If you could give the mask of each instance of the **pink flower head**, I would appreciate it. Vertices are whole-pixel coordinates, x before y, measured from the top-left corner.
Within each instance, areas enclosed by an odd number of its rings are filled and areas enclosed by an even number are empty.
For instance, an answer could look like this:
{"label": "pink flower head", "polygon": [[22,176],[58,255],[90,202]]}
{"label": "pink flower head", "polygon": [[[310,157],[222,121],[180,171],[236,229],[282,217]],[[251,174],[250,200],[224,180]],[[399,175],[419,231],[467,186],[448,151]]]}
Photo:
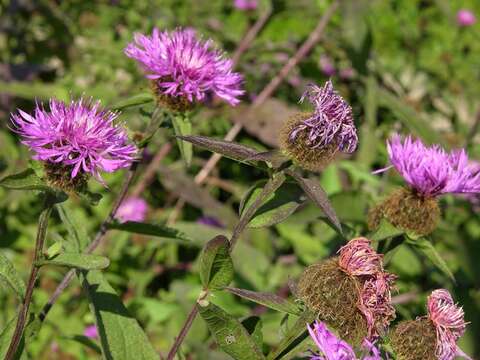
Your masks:
{"label": "pink flower head", "polygon": [[339,267],[349,274],[357,276],[362,275],[371,275],[377,273],[382,267],[381,262],[382,256],[378,254],[371,248],[369,239],[360,237],[351,240],[339,250]]}
{"label": "pink flower head", "polygon": [[[395,135],[387,142],[387,146],[390,162],[410,186],[423,196],[435,196],[447,193],[480,193],[480,172],[478,168],[472,164],[470,164],[465,150],[455,150],[449,153],[447,152],[438,145],[427,147],[419,140],[413,140],[411,136],[407,136],[403,141],[399,135]],[[376,171],[378,172],[384,171],[390,167]]]}
{"label": "pink flower head", "polygon": [[331,77],[331,76],[335,75],[336,71],[335,66],[332,61],[331,58],[326,55],[322,55],[319,62],[320,64],[320,68],[322,72],[325,76]]}
{"label": "pink flower head", "polygon": [[203,101],[209,96],[214,94],[231,104],[235,105],[239,103],[238,97],[245,92],[241,90],[242,76],[232,71],[233,64],[231,60],[225,58],[224,54],[220,51],[211,49],[213,42],[209,40],[205,42],[197,39],[194,31],[190,29],[179,29],[172,32],[166,31],[162,32],[155,28],[150,36],[137,33],[134,38],[134,42],[128,44],[124,51],[127,56],[136,60],[147,73],[146,77],[156,82],[157,87],[166,95],[177,97],[184,97],[190,102]]}
{"label": "pink flower head", "polygon": [[307,132],[308,136],[307,140],[309,146],[314,149],[334,144],[342,151],[348,153],[354,152],[357,146],[358,140],[356,129],[353,121],[352,110],[348,104],[333,88],[332,82],[329,79],[322,88],[312,84],[305,92],[300,101],[308,99],[315,109],[311,117],[303,121],[293,129],[290,135],[290,141],[294,141],[300,132]]}
{"label": "pink flower head", "polygon": [[79,101],[66,104],[52,98],[49,103],[49,112],[42,105],[38,103],[32,116],[19,109],[17,114],[12,114],[13,131],[17,132],[22,138],[22,143],[30,148],[35,154],[34,159],[65,165],[71,168],[71,177],[75,178],[80,172],[89,173],[103,183],[100,171],[112,172],[118,169],[128,167],[134,160],[137,150],[135,146],[128,143],[128,135],[122,126],[113,124],[119,114],[101,108],[99,102],[93,103],[89,100],[80,99]]}
{"label": "pink flower head", "polygon": [[117,212],[116,217],[120,222],[125,222],[130,221],[141,222],[145,220],[148,210],[148,206],[147,202],[143,199],[139,197],[131,197],[124,200],[119,208]]}
{"label": "pink flower head", "polygon": [[371,339],[375,338],[388,327],[390,323],[395,317],[395,310],[391,302],[391,292],[396,276],[385,272],[377,272],[375,276],[365,281],[363,288],[360,294],[360,300],[359,309],[365,317],[367,324],[368,334],[367,338]]}
{"label": "pink flower head", "polygon": [[244,11],[250,10],[254,10],[257,8],[258,4],[257,0],[234,0],[234,7],[240,10],[246,10]]}
{"label": "pink flower head", "polygon": [[328,329],[324,323],[316,321],[313,325],[313,328],[307,324],[308,331],[321,353],[321,355],[314,355],[309,359],[314,360],[356,360],[355,354],[351,346],[344,341],[338,338],[330,331]]}
{"label": "pink flower head", "polygon": [[92,339],[98,339],[98,331],[96,325],[89,325],[91,326],[87,326],[84,331],[84,336],[89,338]]}
{"label": "pink flower head", "polygon": [[462,308],[455,304],[448,290],[443,289],[439,289],[432,292],[427,301],[428,317],[436,327],[437,339],[436,355],[439,360],[452,360],[456,356],[462,356],[468,359],[471,359],[459,349],[456,342],[464,333],[467,324],[464,320],[464,313]]}
{"label": "pink flower head", "polygon": [[459,26],[466,27],[470,26],[476,23],[476,18],[474,14],[470,10],[464,9],[460,9],[457,13],[456,19]]}

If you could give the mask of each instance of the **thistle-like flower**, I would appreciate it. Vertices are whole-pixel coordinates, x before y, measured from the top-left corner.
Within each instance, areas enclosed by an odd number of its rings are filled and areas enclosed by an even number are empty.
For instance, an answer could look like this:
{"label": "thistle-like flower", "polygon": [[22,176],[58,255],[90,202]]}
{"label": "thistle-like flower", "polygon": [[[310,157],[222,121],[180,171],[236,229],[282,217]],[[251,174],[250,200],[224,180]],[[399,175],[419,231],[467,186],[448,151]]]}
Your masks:
{"label": "thistle-like flower", "polygon": [[347,273],[355,276],[376,274],[381,268],[382,255],[378,254],[371,248],[369,239],[365,238],[357,238],[352,240],[338,250],[339,256],[339,267]]}
{"label": "thistle-like flower", "polygon": [[358,139],[351,108],[345,100],[334,90],[332,82],[328,80],[322,88],[312,84],[301,98],[301,102],[307,99],[314,107],[314,111],[310,113],[305,113],[294,116],[286,122],[281,131],[280,138],[282,147],[289,156],[303,167],[310,170],[320,170],[328,164],[339,150],[346,153],[353,153],[357,147]]}
{"label": "thistle-like flower", "polygon": [[98,339],[99,336],[97,327],[94,325],[95,324],[87,326],[84,330],[84,336],[91,339]]}
{"label": "thistle-like flower", "polygon": [[162,32],[155,28],[150,36],[137,33],[134,38],[134,42],[128,44],[124,51],[127,56],[136,60],[146,72],[146,77],[151,80],[155,92],[159,101],[173,110],[181,111],[189,108],[197,101],[203,101],[211,95],[215,95],[234,105],[239,103],[238,97],[245,93],[241,88],[242,76],[232,71],[233,63],[220,51],[211,49],[213,42],[209,40],[205,42],[197,39],[194,31],[190,29],[179,29],[172,32],[166,31]]}
{"label": "thistle-like flower", "polygon": [[[320,352],[319,354],[314,353],[310,358],[312,360],[358,360],[353,349],[348,343],[340,339],[328,329],[325,323],[316,321],[313,326],[307,325],[307,328],[311,337],[317,346]],[[363,360],[382,360],[379,350],[372,343],[367,340],[365,340],[363,344],[363,348],[367,352],[360,358]]]}
{"label": "thistle-like flower", "polygon": [[124,200],[119,208],[117,212],[116,217],[120,222],[125,222],[130,221],[141,222],[145,220],[148,210],[148,205],[146,201],[142,198],[138,197],[131,197]]}
{"label": "thistle-like flower", "polygon": [[456,342],[464,333],[467,324],[464,319],[464,313],[462,308],[455,304],[449,292],[444,289],[439,289],[432,292],[427,301],[428,318],[431,320],[435,327],[437,336],[436,353],[439,360],[450,360],[457,356],[462,356],[469,359],[458,347]]}
{"label": "thistle-like flower", "polygon": [[73,190],[85,180],[88,174],[92,175],[103,184],[100,171],[110,172],[127,167],[134,161],[137,150],[133,144],[129,144],[126,131],[122,126],[113,124],[119,114],[101,108],[100,103],[82,99],[68,104],[52,99],[49,103],[49,110],[46,110],[42,104],[37,104],[33,116],[21,110],[11,116],[14,131],[22,137],[22,143],[35,153],[33,158],[44,162],[48,179],[55,185],[68,190]]}
{"label": "thistle-like flower", "polygon": [[435,229],[440,217],[440,210],[437,203],[436,196],[448,193],[480,193],[480,172],[478,167],[470,163],[465,150],[455,150],[451,152],[447,152],[438,145],[427,147],[419,140],[414,140],[409,136],[402,141],[400,135],[394,135],[387,143],[388,154],[392,165],[378,172],[394,167],[404,179],[409,187],[395,192],[382,203],[372,210],[369,215],[369,228],[376,228],[381,218],[385,218],[395,225],[420,235],[427,235]]}
{"label": "thistle-like flower", "polygon": [[470,10],[466,9],[462,9],[457,12],[456,20],[457,18],[457,24],[462,27],[466,27],[474,25],[476,22],[476,18],[474,14]]}

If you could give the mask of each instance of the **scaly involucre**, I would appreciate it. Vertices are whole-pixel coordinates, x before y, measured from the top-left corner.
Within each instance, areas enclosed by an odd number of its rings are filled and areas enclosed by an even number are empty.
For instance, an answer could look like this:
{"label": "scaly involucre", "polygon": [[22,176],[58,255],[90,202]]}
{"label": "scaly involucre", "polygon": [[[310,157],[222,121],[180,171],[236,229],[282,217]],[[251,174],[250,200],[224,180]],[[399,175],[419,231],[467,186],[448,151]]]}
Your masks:
{"label": "scaly involucre", "polygon": [[69,105],[51,98],[48,111],[42,104],[37,104],[33,116],[19,109],[17,114],[12,114],[11,119],[14,126],[13,130],[21,135],[23,144],[27,146],[35,153],[34,159],[61,165],[71,169],[71,178],[75,178],[80,172],[88,173],[94,176],[103,184],[100,171],[112,172],[118,169],[128,167],[134,160],[137,150],[135,146],[128,143],[128,137],[124,127],[113,124],[118,114],[101,108],[100,103],[82,99],[76,102],[72,101]]}
{"label": "scaly involucre", "polygon": [[290,141],[294,142],[299,132],[307,132],[308,145],[314,148],[323,148],[333,143],[340,150],[347,153],[351,153],[355,151],[358,142],[358,138],[355,126],[353,121],[352,110],[350,106],[333,88],[332,82],[328,80],[323,87],[319,87],[313,84],[305,91],[300,101],[303,102],[306,98],[313,105],[315,109],[311,117],[301,122],[290,134]]}
{"label": "scaly involucre", "polygon": [[242,76],[232,71],[233,64],[231,60],[227,59],[221,51],[211,49],[213,42],[209,40],[205,42],[197,39],[194,31],[190,29],[178,29],[172,32],[166,31],[162,32],[155,28],[150,36],[137,33],[134,37],[134,41],[125,48],[125,54],[129,57],[135,59],[142,67],[146,73],[146,77],[156,82],[156,87],[165,94],[174,97],[183,97],[192,102],[205,100],[207,96],[215,94],[232,105],[239,104],[238,97],[245,93],[241,88]]}
{"label": "scaly involucre", "polygon": [[480,193],[480,173],[479,168],[470,163],[465,150],[455,150],[448,153],[438,145],[427,147],[419,140],[413,140],[411,136],[407,136],[403,141],[399,135],[394,135],[387,143],[387,147],[391,164],[392,164],[410,186],[422,196],[429,197],[447,193]]}
{"label": "scaly involucre", "polygon": [[460,356],[471,359],[461,351],[455,342],[464,334],[467,323],[464,320],[464,314],[463,309],[455,304],[448,290],[443,289],[439,289],[432,292],[427,301],[428,316],[435,326],[437,335],[436,357],[440,360],[452,360],[456,356]]}

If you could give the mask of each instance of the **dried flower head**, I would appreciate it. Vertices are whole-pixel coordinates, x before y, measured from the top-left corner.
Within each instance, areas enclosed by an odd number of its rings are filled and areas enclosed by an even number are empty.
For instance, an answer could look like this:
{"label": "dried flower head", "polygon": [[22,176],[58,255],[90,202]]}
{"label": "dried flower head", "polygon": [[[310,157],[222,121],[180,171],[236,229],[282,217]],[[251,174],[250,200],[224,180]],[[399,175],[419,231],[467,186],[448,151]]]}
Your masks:
{"label": "dried flower head", "polygon": [[456,342],[464,333],[467,324],[464,319],[464,313],[462,308],[455,304],[449,292],[444,289],[439,289],[432,292],[427,301],[428,318],[432,321],[436,329],[437,340],[436,349],[436,355],[439,360],[451,360],[456,356],[462,356],[468,358],[458,347]]}
{"label": "dried flower head", "polygon": [[351,240],[338,251],[339,255],[339,267],[347,273],[351,275],[359,276],[360,275],[371,275],[377,273],[381,268],[381,264],[382,256],[376,253],[374,249],[371,248],[369,239],[360,237],[362,238],[356,238]]}
{"label": "dried flower head", "polygon": [[352,153],[357,147],[358,139],[353,119],[351,107],[334,89],[331,81],[327,81],[323,88],[311,84],[300,100],[308,99],[314,107],[314,111],[294,116],[287,121],[280,131],[280,140],[282,149],[295,161],[306,169],[315,171],[320,170],[332,160],[337,151]]}
{"label": "dried flower head", "polygon": [[141,222],[145,220],[148,210],[148,205],[146,201],[142,198],[138,197],[131,197],[124,200],[120,206],[116,214],[116,218],[121,222],[133,221],[137,222]]}
{"label": "dried flower head", "polygon": [[183,110],[182,106],[188,106],[197,101],[203,101],[211,95],[215,95],[234,105],[239,103],[238,97],[245,92],[241,90],[242,76],[232,71],[232,61],[226,58],[222,52],[212,49],[213,42],[209,40],[205,42],[197,39],[194,31],[190,29],[178,29],[172,32],[166,31],[162,32],[155,28],[150,37],[139,33],[135,34],[134,41],[127,46],[124,51],[127,56],[136,60],[146,72],[146,77],[152,81],[160,101],[166,105],[171,105],[173,110]]}
{"label": "dried flower head", "polygon": [[[101,171],[112,172],[118,169],[128,167],[134,160],[137,150],[135,146],[129,143],[127,133],[122,126],[113,124],[119,114],[101,108],[100,103],[82,99],[68,104],[52,99],[49,103],[49,111],[38,103],[32,116],[19,109],[17,114],[12,114],[13,130],[22,136],[22,143],[29,147],[35,154],[34,159],[45,161],[47,174],[51,173],[53,182],[60,187],[68,187],[69,179],[80,178],[89,174],[93,176],[103,183],[100,173]],[[61,181],[61,174],[68,173],[68,177]]]}
{"label": "dried flower head", "polygon": [[457,23],[459,26],[466,27],[474,25],[476,22],[476,18],[473,12],[467,9],[462,9],[457,12],[456,20],[457,18]]}

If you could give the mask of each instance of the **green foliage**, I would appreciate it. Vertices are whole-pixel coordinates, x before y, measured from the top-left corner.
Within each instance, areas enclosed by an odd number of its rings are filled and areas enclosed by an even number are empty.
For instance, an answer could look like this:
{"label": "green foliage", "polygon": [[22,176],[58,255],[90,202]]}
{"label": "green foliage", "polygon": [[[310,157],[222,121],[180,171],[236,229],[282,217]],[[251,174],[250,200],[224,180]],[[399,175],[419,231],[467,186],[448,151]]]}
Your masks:
{"label": "green foliage", "polygon": [[218,236],[207,242],[200,256],[200,276],[203,287],[208,290],[213,290],[220,289],[228,285],[232,281],[234,273],[233,263],[231,258],[229,249],[230,249],[229,242],[227,238],[223,236]]}
{"label": "green foliage", "polygon": [[21,302],[25,295],[26,288],[23,280],[16,270],[11,262],[5,255],[0,252],[0,283],[10,288],[15,292],[18,297]]}
{"label": "green foliage", "polygon": [[38,266],[52,265],[73,268],[80,270],[99,270],[107,268],[111,262],[106,257],[97,255],[93,255],[72,253],[61,253],[51,258],[40,260],[36,262],[37,267]]}

